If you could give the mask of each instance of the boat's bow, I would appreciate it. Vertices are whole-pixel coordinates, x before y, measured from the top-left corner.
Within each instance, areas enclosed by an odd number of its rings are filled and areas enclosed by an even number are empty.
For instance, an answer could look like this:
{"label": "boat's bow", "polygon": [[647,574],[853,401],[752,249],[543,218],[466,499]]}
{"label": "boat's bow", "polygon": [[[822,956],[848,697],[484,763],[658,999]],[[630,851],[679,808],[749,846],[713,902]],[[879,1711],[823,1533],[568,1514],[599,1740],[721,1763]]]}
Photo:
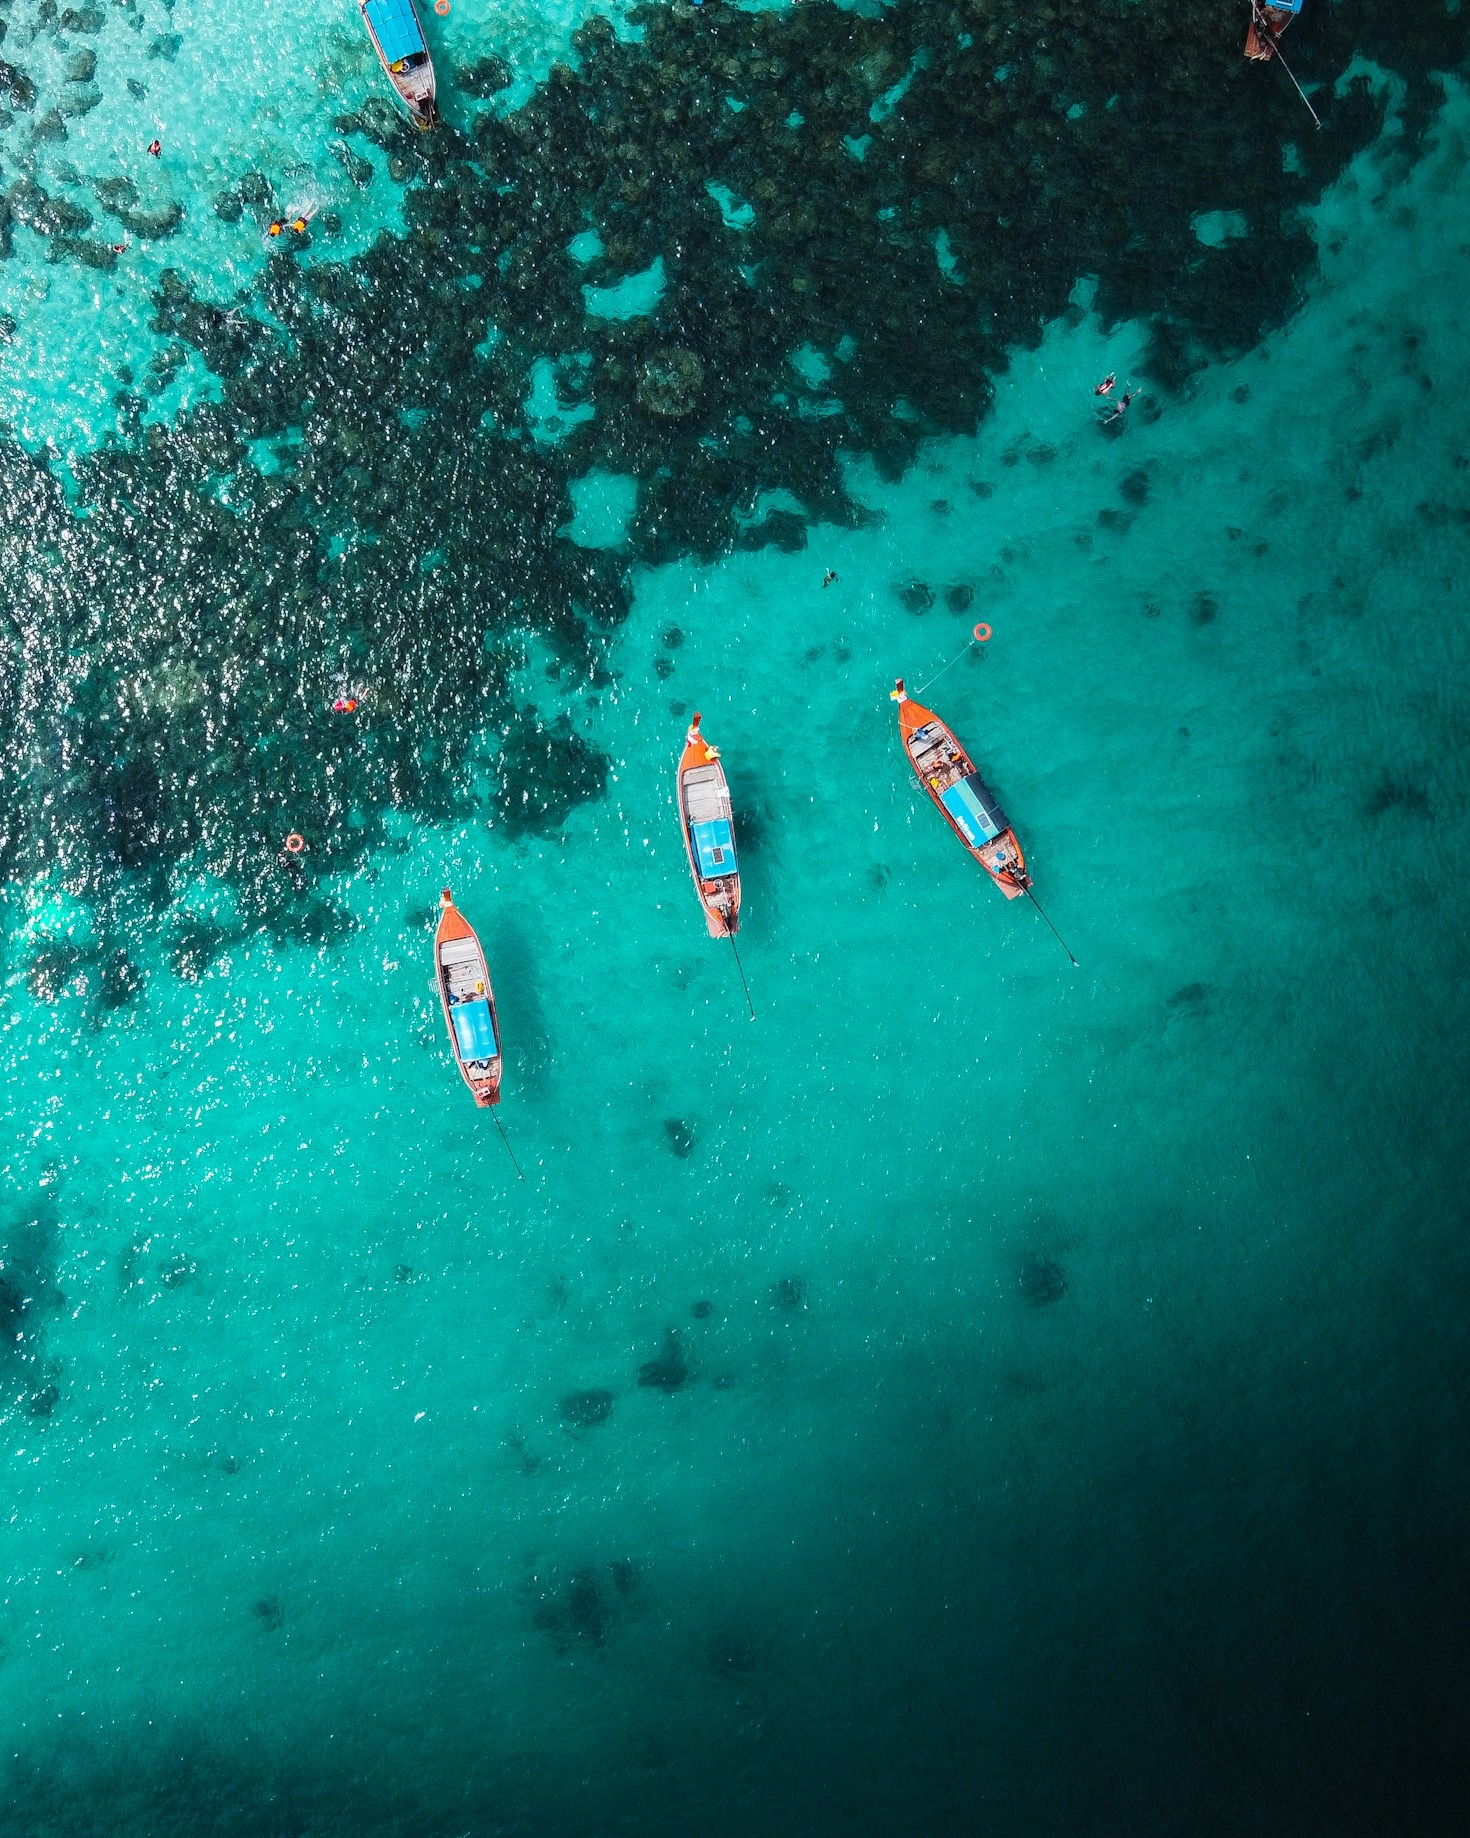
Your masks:
{"label": "boat's bow", "polygon": [[890,692],[890,699],[896,703],[901,737],[907,752],[911,751],[910,744],[912,737],[917,730],[938,720],[932,712],[918,703],[906,693],[903,678],[897,678],[895,689]]}

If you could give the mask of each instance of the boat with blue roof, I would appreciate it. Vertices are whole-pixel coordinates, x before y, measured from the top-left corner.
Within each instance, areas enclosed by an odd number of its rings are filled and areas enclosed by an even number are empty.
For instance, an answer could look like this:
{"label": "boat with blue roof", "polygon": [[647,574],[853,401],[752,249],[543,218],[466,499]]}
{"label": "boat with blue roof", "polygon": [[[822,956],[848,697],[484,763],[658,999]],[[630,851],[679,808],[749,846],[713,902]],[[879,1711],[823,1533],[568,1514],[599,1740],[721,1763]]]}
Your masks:
{"label": "boat with blue roof", "polygon": [[701,715],[695,711],[677,770],[677,803],[691,870],[711,937],[734,937],[739,929],[741,886],[733,823],[733,804],[718,750],[708,745],[701,732]]}
{"label": "boat with blue roof", "polygon": [[890,695],[897,704],[901,739],[920,787],[926,792],[964,846],[1009,900],[1028,894],[1032,885],[1020,843],[1006,816],[954,732],[940,718],[908,696],[901,677]]}
{"label": "boat with blue roof", "polygon": [[413,0],[359,0],[363,20],[387,76],[418,127],[428,130],[437,124],[436,80],[433,65]]}
{"label": "boat with blue roof", "polygon": [[455,906],[450,889],[442,891],[440,918],[434,942],[436,977],[455,1060],[479,1107],[490,1107],[499,1103],[503,1060],[493,991],[486,959],[476,933]]}

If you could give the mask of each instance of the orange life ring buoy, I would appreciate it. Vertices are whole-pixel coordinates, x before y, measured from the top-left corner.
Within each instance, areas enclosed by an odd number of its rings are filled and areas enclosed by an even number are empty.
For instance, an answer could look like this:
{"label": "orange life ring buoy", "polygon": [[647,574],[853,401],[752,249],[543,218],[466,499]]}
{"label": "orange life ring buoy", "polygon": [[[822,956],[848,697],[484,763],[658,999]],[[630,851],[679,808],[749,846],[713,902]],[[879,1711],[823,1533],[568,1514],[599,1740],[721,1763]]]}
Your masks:
{"label": "orange life ring buoy", "polygon": [[988,641],[992,635],[990,626],[982,622],[976,624],[973,630],[973,637],[975,641],[983,643]]}
{"label": "orange life ring buoy", "polygon": [[435,11],[438,15],[443,16],[448,15],[451,9],[450,0],[435,0]]}
{"label": "orange life ring buoy", "polygon": [[299,855],[305,848],[305,839],[300,833],[292,832],[285,839],[285,848],[291,855]]}

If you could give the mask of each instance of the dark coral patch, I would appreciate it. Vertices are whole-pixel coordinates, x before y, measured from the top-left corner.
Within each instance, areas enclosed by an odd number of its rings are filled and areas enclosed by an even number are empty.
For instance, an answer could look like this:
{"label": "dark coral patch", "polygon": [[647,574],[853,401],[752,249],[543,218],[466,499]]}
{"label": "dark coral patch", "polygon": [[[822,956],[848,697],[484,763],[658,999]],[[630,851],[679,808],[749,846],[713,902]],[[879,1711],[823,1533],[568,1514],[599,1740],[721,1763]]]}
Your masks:
{"label": "dark coral patch", "polygon": [[1017,1280],[1019,1292],[1023,1300],[1032,1307],[1041,1308],[1055,1304],[1066,1294],[1067,1280],[1064,1270],[1058,1263],[1033,1252],[1029,1252],[1022,1258]]}
{"label": "dark coral patch", "polygon": [[628,1598],[636,1594],[641,1577],[641,1566],[629,1559],[615,1559],[603,1566],[585,1565],[570,1572],[563,1581],[544,1585],[534,1578],[530,1587],[534,1598],[532,1624],[549,1635],[560,1653],[569,1654],[581,1647],[597,1651],[612,1638]]}
{"label": "dark coral patch", "polygon": [[1399,811],[1412,816],[1429,819],[1433,813],[1428,789],[1419,778],[1385,769],[1370,791],[1365,801],[1365,811],[1370,817],[1380,818],[1392,811]]}
{"label": "dark coral patch", "polygon": [[689,1381],[691,1371],[682,1336],[677,1328],[669,1328],[661,1352],[653,1359],[641,1364],[638,1370],[638,1386],[671,1393],[680,1389]]}
{"label": "dark coral patch", "polygon": [[696,1134],[692,1126],[684,1119],[665,1119],[663,1126],[666,1145],[676,1158],[686,1159],[692,1154],[697,1142]]}
{"label": "dark coral patch", "polygon": [[1129,504],[1140,507],[1146,503],[1149,495],[1150,483],[1149,475],[1141,470],[1135,470],[1125,475],[1120,484],[1120,494]]}
{"label": "dark coral patch", "polygon": [[615,1399],[612,1391],[602,1388],[594,1388],[568,1394],[560,1401],[559,1412],[564,1423],[573,1428],[591,1428],[606,1422],[612,1413]]}
{"label": "dark coral patch", "polygon": [[802,1278],[787,1276],[773,1285],[770,1294],[772,1303],[781,1313],[792,1314],[802,1312],[807,1306],[806,1284]]}
{"label": "dark coral patch", "polygon": [[145,979],[143,972],[129,957],[125,951],[118,949],[108,954],[102,963],[99,975],[98,1001],[104,1009],[116,1009],[128,1005],[143,988]]}

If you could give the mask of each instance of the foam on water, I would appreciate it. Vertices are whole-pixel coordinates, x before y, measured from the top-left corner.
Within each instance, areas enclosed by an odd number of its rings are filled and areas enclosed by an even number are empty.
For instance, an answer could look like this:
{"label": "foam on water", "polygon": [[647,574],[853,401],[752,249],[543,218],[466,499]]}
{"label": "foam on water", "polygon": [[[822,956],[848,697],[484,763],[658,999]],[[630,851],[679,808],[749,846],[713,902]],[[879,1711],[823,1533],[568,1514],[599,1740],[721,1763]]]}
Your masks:
{"label": "foam on water", "polygon": [[[1400,1690],[1456,1618],[1455,1528],[1463,1363],[1465,677],[1466,437],[1456,388],[1466,327],[1455,262],[1470,106],[1455,89],[1429,158],[1406,177],[1375,151],[1357,161],[1317,214],[1323,256],[1304,312],[1259,350],[1102,434],[1091,386],[1140,373],[1144,333],[1076,312],[1012,365],[979,436],[931,445],[900,485],[854,467],[863,527],[813,529],[806,547],[647,571],[612,656],[620,678],[578,718],[615,762],[609,789],[549,841],[408,823],[339,890],[359,929],[315,952],[241,939],[191,983],[169,975],[140,923],[147,998],[98,1022],[93,964],[51,1005],[26,994],[28,944],[88,927],[59,885],[13,898],[3,1046],[8,1241],[38,1299],[12,1358],[0,1704],[18,1830],[709,1832],[1183,1830],[1204,1800],[1239,1809],[1242,1771],[1287,1830],[1323,1830],[1303,1794],[1379,1715],[1335,1662],[1361,1642],[1397,1663]],[[886,690],[899,673],[964,736],[1022,836],[1042,901],[1083,964],[1075,973],[1033,911],[1003,902],[908,783]],[[671,768],[693,707],[731,773],[745,880],[743,954],[759,1018],[748,1022],[729,950],[704,937],[673,812]],[[488,945],[508,1057],[503,1118],[526,1182],[449,1066],[427,953],[439,887],[447,884]],[[618,541],[620,492],[603,474],[577,498],[587,540]],[[1362,1588],[1363,1547],[1375,1552],[1389,1607]],[[203,882],[179,906],[228,919]],[[538,653],[521,690],[555,698]],[[814,401],[842,378],[806,359]]]}

